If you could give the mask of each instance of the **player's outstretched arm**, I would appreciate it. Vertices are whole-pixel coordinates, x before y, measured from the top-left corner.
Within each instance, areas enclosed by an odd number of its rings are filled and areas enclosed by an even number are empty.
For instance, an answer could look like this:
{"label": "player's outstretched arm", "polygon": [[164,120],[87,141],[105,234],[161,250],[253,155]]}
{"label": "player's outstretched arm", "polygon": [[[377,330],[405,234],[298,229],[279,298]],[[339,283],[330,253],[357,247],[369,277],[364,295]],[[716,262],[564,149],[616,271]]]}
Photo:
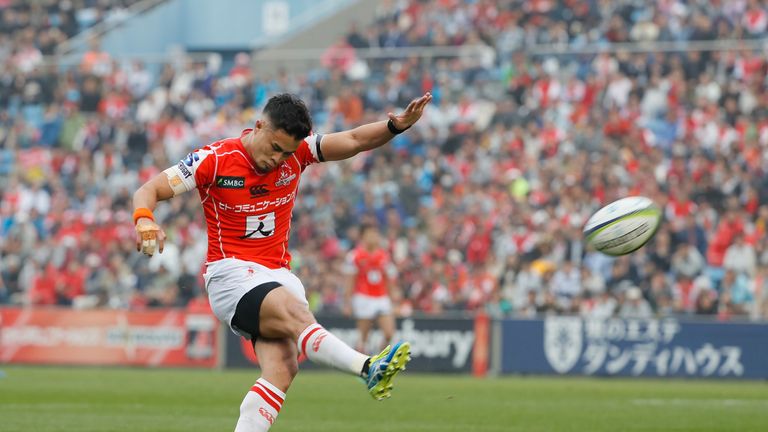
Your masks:
{"label": "player's outstretched arm", "polygon": [[161,173],[143,185],[134,193],[133,200],[134,212],[133,216],[136,230],[136,246],[137,250],[149,256],[153,255],[156,249],[162,253],[166,236],[164,232],[154,220],[153,212],[158,201],[167,200],[174,196],[174,191],[170,186],[168,177],[165,173]]}
{"label": "player's outstretched arm", "polygon": [[348,159],[361,152],[371,150],[381,146],[389,141],[396,135],[406,130],[420,119],[426,106],[432,99],[432,95],[428,92],[422,96],[410,102],[404,111],[398,115],[388,113],[389,120],[366,124],[350,130],[325,135],[320,144],[325,161]]}

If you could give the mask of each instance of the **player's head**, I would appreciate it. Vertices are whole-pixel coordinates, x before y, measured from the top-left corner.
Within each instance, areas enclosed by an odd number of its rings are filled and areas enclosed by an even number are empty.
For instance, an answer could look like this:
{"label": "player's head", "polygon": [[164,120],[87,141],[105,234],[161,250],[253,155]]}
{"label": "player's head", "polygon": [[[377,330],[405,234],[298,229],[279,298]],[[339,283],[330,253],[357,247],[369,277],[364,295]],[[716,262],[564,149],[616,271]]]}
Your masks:
{"label": "player's head", "polygon": [[360,229],[360,238],[364,246],[369,249],[374,249],[379,247],[380,239],[380,233],[377,226],[372,224],[363,224]]}
{"label": "player's head", "polygon": [[309,112],[304,102],[294,95],[283,93],[270,98],[264,109],[262,118],[257,121],[254,129],[253,150],[253,156],[260,171],[267,172],[277,168],[281,163],[292,155],[300,145],[301,141],[311,133],[312,124]]}

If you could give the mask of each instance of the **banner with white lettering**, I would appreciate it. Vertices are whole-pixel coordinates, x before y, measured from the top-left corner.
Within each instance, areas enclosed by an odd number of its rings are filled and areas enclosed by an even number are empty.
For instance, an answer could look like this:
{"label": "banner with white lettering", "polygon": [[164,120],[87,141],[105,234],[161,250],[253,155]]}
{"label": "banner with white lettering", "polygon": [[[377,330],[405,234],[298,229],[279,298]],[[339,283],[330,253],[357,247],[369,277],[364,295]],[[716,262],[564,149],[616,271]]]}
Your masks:
{"label": "banner with white lettering", "polygon": [[768,378],[768,324],[686,322],[673,319],[646,320],[622,319],[593,320],[576,317],[550,317],[543,320],[503,320],[502,325],[502,360],[501,369],[502,373],[573,374],[613,376],[663,376],[741,378]]}
{"label": "banner with white lettering", "polygon": [[214,367],[218,364],[219,325],[212,313],[204,308],[200,310],[158,309],[136,312],[109,310],[36,309],[0,308],[0,363],[99,365],[166,366]]}
{"label": "banner with white lettering", "polygon": [[[410,341],[412,348],[412,360],[408,366],[408,370],[427,372],[467,372],[471,370],[475,340],[474,320],[469,318],[465,319],[435,319],[410,318],[397,320],[397,333],[394,339]],[[225,366],[236,368],[258,365],[258,361],[249,342],[228,331],[228,335],[225,339],[226,347]],[[358,343],[358,334],[353,320],[341,317],[321,317],[317,319],[324,327],[352,347],[356,347]],[[363,350],[368,353],[375,353],[380,351],[384,341],[380,331],[374,330],[369,337],[368,343]],[[308,361],[303,356],[299,359],[301,369],[323,368]]]}

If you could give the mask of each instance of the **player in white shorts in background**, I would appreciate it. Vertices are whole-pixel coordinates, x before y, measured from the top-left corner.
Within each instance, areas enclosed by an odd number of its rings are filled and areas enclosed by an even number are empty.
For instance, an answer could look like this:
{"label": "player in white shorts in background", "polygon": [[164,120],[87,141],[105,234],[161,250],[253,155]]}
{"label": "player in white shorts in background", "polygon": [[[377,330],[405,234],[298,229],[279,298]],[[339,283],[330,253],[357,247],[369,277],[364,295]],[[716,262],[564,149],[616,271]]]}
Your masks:
{"label": "player in white shorts in background", "polygon": [[252,341],[263,373],[242,401],[235,432],[261,432],[269,430],[281,408],[287,391],[298,370],[297,356],[303,353],[309,360],[364,378],[371,395],[378,401],[391,396],[392,379],[409,361],[410,345],[402,341],[372,357],[355,351],[317,323],[309,309],[302,283],[290,270],[288,244],[291,216],[301,175],[308,166],[321,162],[346,159],[383,145],[418,121],[432,97],[427,93],[411,102],[400,115],[388,114],[388,120],[368,124],[346,131],[324,135],[313,135],[309,112],[301,100],[287,93],[271,97],[253,129],[245,129],[239,137],[224,139],[190,153],[186,158],[149,181],[136,191],[133,198],[137,248],[147,256],[162,251],[166,233],[155,223],[152,211],[158,202],[194,189],[198,191],[207,221],[208,249],[205,283],[213,312],[236,333]]}
{"label": "player in white shorts in background", "polygon": [[389,253],[381,244],[381,238],[379,230],[375,225],[364,224],[360,230],[360,244],[347,255],[346,271],[351,276],[345,298],[345,315],[351,315],[355,318],[359,336],[357,349],[362,351],[366,346],[371,329],[376,321],[383,335],[383,347],[390,343],[395,334],[395,321],[393,313],[391,297],[394,292],[394,281],[397,275],[397,271],[393,264]]}

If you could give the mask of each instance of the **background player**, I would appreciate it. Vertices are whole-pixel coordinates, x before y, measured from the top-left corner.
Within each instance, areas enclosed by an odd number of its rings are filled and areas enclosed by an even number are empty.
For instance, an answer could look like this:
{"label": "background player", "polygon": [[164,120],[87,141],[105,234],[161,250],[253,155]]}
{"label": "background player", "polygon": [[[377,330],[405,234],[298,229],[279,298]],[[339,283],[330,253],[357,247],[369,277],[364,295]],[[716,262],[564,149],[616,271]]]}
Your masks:
{"label": "background player", "polygon": [[374,320],[378,320],[378,325],[384,336],[383,347],[390,343],[394,335],[395,329],[395,322],[393,314],[391,297],[394,293],[393,285],[397,272],[391,261],[390,254],[381,244],[381,236],[378,228],[374,225],[366,224],[361,227],[360,234],[360,244],[347,255],[347,271],[351,274],[345,298],[345,314],[354,316],[359,333],[358,350],[364,350],[368,340],[368,336],[374,324]]}
{"label": "background player", "polygon": [[310,164],[349,158],[361,152],[379,147],[414,124],[433,97],[428,93],[410,103],[400,115],[388,114],[390,120],[367,124],[347,131],[325,135],[311,135],[312,124],[308,110],[302,101],[288,93],[274,96],[268,102],[254,128],[244,130],[240,137],[224,139],[191,153],[176,165],[169,168],[139,188],[133,198],[137,249],[150,256],[157,250],[162,253],[165,233],[154,221],[153,211],[157,202],[194,189],[198,190],[206,218],[208,230],[208,251],[205,281],[213,313],[236,333],[252,340],[263,374],[244,398],[235,432],[267,432],[280,411],[286,392],[298,370],[297,355],[303,353],[311,360],[363,378],[371,395],[378,400],[390,397],[392,378],[405,367],[411,349],[407,342],[399,343],[372,357],[357,352],[319,325],[309,310],[302,282],[289,271],[290,256],[288,245],[291,217],[301,174]]}

